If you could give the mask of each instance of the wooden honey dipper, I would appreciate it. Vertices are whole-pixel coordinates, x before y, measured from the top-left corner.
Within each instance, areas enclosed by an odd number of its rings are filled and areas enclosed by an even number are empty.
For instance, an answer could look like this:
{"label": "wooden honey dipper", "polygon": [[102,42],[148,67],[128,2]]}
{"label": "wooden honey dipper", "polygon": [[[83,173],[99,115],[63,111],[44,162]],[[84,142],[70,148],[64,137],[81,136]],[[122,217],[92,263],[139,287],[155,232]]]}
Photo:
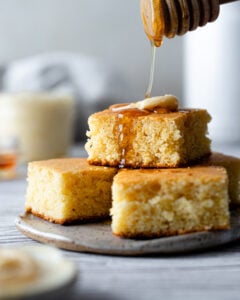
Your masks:
{"label": "wooden honey dipper", "polygon": [[161,45],[163,36],[170,38],[174,37],[176,35],[182,35],[197,28],[197,27],[206,25],[209,22],[215,21],[219,15],[220,5],[226,3],[233,2],[239,0],[141,0],[141,14],[144,27],[146,33],[151,42],[157,47]]}

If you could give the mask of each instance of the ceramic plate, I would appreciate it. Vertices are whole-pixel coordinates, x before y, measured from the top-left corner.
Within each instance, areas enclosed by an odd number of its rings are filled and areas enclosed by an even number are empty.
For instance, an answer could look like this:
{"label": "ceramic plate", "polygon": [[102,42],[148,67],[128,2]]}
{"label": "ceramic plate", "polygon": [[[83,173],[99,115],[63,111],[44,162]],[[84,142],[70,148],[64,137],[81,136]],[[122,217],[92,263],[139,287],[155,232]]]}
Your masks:
{"label": "ceramic plate", "polygon": [[73,225],[69,225],[65,226],[51,223],[29,214],[19,216],[16,220],[16,226],[25,235],[37,241],[56,246],[60,248],[74,251],[98,253],[116,255],[135,255],[158,254],[167,254],[182,253],[203,250],[225,244],[240,238],[240,210],[232,211],[231,222],[231,229],[227,230],[206,232],[194,233],[176,236],[143,240],[123,239],[111,234],[111,230],[110,221],[106,221],[98,223],[93,223]]}

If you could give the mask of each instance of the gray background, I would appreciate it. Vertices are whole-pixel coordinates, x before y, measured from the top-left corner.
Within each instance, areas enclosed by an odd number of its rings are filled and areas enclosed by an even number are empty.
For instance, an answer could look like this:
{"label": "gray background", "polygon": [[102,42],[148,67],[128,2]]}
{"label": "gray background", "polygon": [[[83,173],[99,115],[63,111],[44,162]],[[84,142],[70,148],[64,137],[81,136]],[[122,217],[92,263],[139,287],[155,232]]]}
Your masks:
{"label": "gray background", "polygon": [[[146,90],[149,73],[151,52],[150,46],[142,27],[140,15],[139,0],[54,0],[9,0],[0,2],[0,38],[1,42],[0,63],[5,64],[13,60],[51,51],[67,51],[87,54],[103,59],[120,71],[127,82],[129,90],[129,98],[142,99]],[[157,51],[156,75],[153,94],[157,95],[171,92],[182,99],[182,38],[176,38],[163,43],[161,51]]]}

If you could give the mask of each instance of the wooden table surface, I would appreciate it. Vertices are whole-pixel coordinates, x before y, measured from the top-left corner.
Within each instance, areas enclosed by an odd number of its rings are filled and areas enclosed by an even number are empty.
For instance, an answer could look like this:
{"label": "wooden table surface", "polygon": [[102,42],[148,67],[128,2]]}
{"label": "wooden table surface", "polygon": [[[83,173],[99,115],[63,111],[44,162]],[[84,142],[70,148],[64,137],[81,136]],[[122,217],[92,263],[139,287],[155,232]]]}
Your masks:
{"label": "wooden table surface", "polygon": [[[79,253],[61,250],[67,257],[76,263],[79,274],[78,279],[72,291],[70,299],[108,300],[133,299],[131,300],[152,299],[209,299],[213,300],[228,299],[240,299],[240,241],[205,252],[182,255],[166,256],[126,257]],[[9,181],[0,181],[0,245],[28,245],[36,244],[38,243],[26,237],[16,229],[14,223],[15,217],[24,212],[24,197],[26,189],[26,168],[22,167],[20,176],[17,179]],[[228,147],[215,146],[215,150],[221,150],[225,153],[232,154],[240,157],[240,146]],[[81,148],[76,148],[74,154],[79,153],[82,157],[84,153]]]}

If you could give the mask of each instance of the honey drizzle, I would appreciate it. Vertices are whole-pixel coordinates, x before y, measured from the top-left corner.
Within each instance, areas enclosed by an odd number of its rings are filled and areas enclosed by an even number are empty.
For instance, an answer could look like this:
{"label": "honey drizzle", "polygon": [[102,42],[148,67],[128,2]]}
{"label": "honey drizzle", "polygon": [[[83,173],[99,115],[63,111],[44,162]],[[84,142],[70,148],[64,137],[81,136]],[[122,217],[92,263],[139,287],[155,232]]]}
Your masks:
{"label": "honey drizzle", "polygon": [[[128,128],[130,128],[130,131],[133,131],[133,120],[137,117],[146,116],[152,114],[166,114],[179,112],[186,113],[191,109],[179,109],[175,111],[172,111],[166,108],[157,108],[152,111],[134,108],[123,108],[128,105],[127,103],[124,104],[118,104],[110,106],[109,108],[116,116],[116,121],[114,131],[115,135],[117,139],[117,143],[119,147],[119,151],[120,155],[118,167],[123,168],[128,165],[127,159],[127,155],[131,152],[131,148],[133,143],[133,136],[134,136],[133,132],[127,132]],[[124,107],[119,111],[114,109]]]}
{"label": "honey drizzle", "polygon": [[117,121],[118,119],[117,126],[117,131],[118,143],[120,150],[120,161],[118,167],[120,168],[124,168],[126,164],[126,155],[127,151],[128,141],[129,136],[127,135],[126,134],[126,128],[125,124],[130,122],[128,121],[130,121],[124,113],[125,112],[122,112],[117,114]]}
{"label": "honey drizzle", "polygon": [[151,60],[150,73],[148,85],[147,90],[145,94],[145,98],[150,98],[151,96],[152,89],[153,85],[155,69],[155,65],[156,51],[156,47],[152,41],[151,43]]}
{"label": "honey drizzle", "polygon": [[118,144],[120,148],[120,162],[118,166],[120,168],[124,168],[126,161],[125,154],[126,156],[126,150],[124,144],[124,126],[123,122],[120,121],[123,120],[124,116],[122,113],[118,113],[117,116],[117,120],[118,120],[117,124],[117,128]]}
{"label": "honey drizzle", "polygon": [[160,47],[162,43],[163,36],[165,32],[165,23],[163,11],[163,4],[161,0],[141,0],[140,4],[140,8],[143,26],[146,34],[151,42],[157,47]]}
{"label": "honey drizzle", "polygon": [[[115,112],[117,120],[114,131],[117,137],[119,148],[120,156],[118,168],[123,168],[128,165],[127,160],[127,155],[130,151],[131,149],[132,141],[131,137],[133,136],[133,133],[127,131],[128,129],[132,130],[134,117],[138,117],[150,114],[152,112],[150,112],[146,110],[142,110],[135,108],[127,108],[129,109],[124,109],[119,112]],[[126,104],[114,105],[109,108],[112,109],[126,105]]]}

